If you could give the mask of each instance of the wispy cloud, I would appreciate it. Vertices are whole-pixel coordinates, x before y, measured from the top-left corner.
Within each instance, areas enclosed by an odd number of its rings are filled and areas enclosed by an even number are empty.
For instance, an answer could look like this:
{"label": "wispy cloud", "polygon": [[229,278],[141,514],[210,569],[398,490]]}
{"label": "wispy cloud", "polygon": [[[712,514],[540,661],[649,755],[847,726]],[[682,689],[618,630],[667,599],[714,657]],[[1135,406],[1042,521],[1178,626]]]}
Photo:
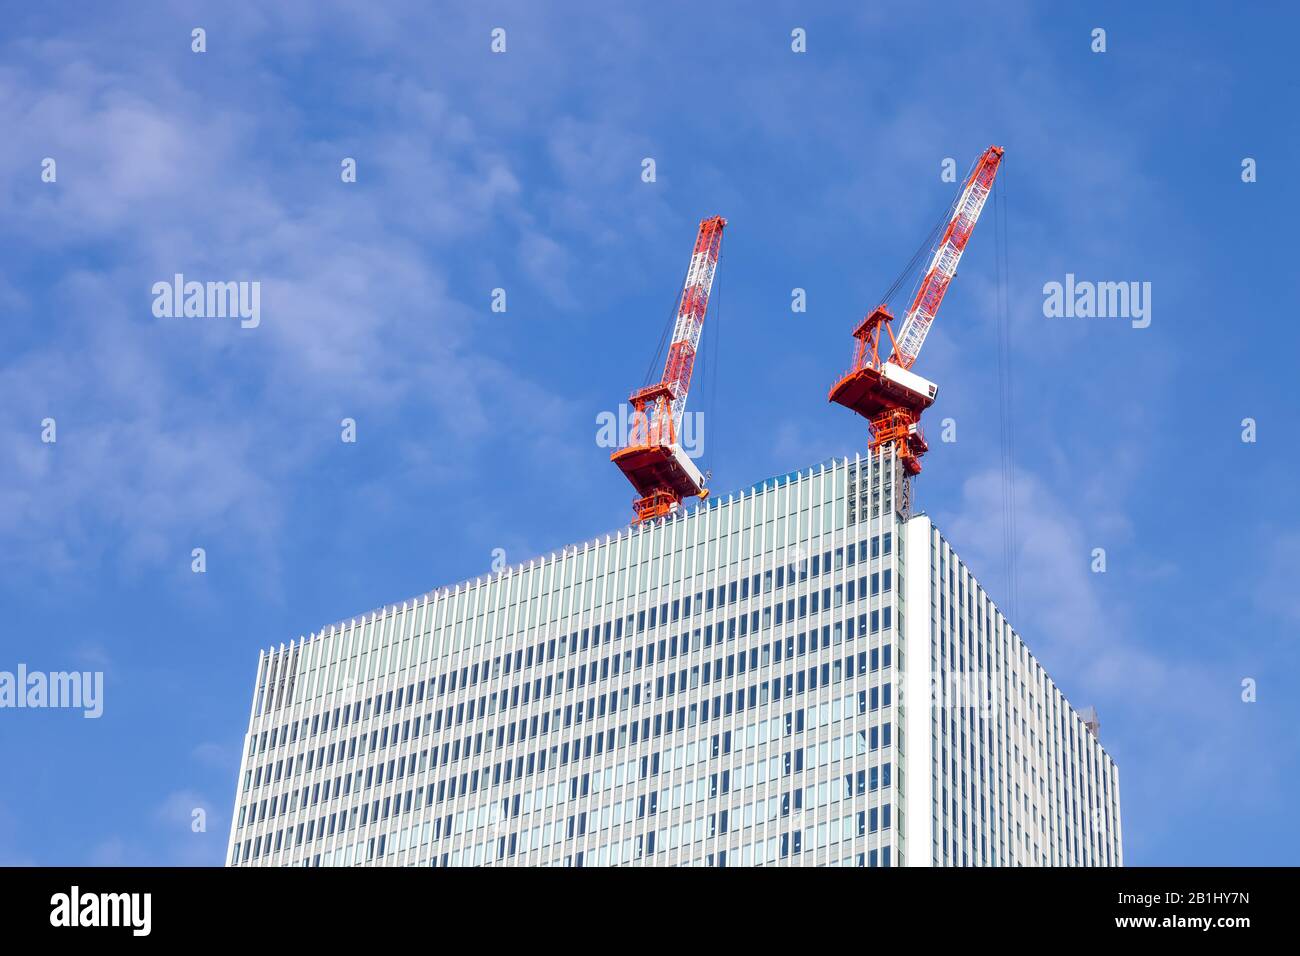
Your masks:
{"label": "wispy cloud", "polygon": [[[2,528],[29,571],[69,569],[108,546],[131,562],[159,563],[178,551],[177,535],[234,533],[266,563],[294,481],[333,447],[341,417],[354,417],[371,433],[399,408],[423,408],[468,459],[485,438],[516,434],[530,444],[554,436],[554,397],[540,384],[467,346],[485,320],[486,284],[471,305],[448,287],[455,243],[518,215],[519,181],[494,150],[477,142],[472,119],[448,106],[444,95],[383,75],[369,82],[384,108],[366,137],[357,185],[338,181],[344,146],[321,140],[265,163],[266,145],[285,141],[271,104],[213,97],[146,66],[103,66],[93,47],[62,44],[32,44],[23,63],[4,70],[0,118],[19,138],[0,160],[0,172],[10,184],[35,179],[43,154],[58,161],[58,181],[43,188],[9,188],[0,211],[45,254],[82,249],[91,265],[56,282],[49,302],[27,304],[19,319],[31,331],[4,357],[0,420]],[[202,280],[254,279],[262,284],[264,323],[252,331],[209,320],[153,319],[149,286],[178,272]],[[526,225],[517,239],[525,274],[555,298],[568,301],[563,247]],[[58,443],[41,444],[40,423],[49,416],[58,424]],[[269,102],[288,93],[271,85]]]}

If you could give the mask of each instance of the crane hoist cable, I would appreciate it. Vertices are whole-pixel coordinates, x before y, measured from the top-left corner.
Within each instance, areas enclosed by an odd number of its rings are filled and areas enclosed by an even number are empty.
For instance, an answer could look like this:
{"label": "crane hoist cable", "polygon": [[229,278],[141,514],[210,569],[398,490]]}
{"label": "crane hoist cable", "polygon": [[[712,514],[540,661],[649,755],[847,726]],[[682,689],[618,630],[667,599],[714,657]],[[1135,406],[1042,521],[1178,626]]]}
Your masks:
{"label": "crane hoist cable", "polygon": [[[721,282],[716,277],[711,304],[713,308],[713,320],[711,324],[712,343],[709,356],[705,360],[707,383],[709,394],[706,405],[707,412],[704,425],[708,432],[711,448],[710,461],[720,461],[717,449],[719,430],[716,416],[718,407],[716,400],[719,371],[719,349],[721,326],[721,297],[720,292]],[[711,477],[711,468],[706,470],[706,475]],[[719,258],[721,253],[722,242],[719,242]]]}
{"label": "crane hoist cable", "polygon": [[1007,179],[1004,172],[1001,183],[995,188],[994,207],[997,287],[996,297],[998,337],[999,410],[1001,443],[1004,557],[1010,615],[1015,619],[1019,606],[1018,551],[1014,411],[1014,371],[1010,301],[1009,254]]}
{"label": "crane hoist cable", "polygon": [[[952,217],[960,197],[960,193],[953,200],[947,203],[937,217],[931,230],[921,242],[905,267],[900,272],[880,301],[887,305],[892,305],[898,292],[908,278],[914,277],[911,293],[913,297],[924,275],[919,273],[919,268],[927,255],[932,255],[936,244],[943,230]],[[969,178],[975,167],[974,161],[968,170],[965,178]]]}
{"label": "crane hoist cable", "polygon": [[650,385],[654,381],[655,369],[663,365],[665,348],[675,326],[677,313],[680,307],[682,292],[679,291],[672,300],[668,309],[661,331],[661,337],[655,351],[652,355],[642,382],[643,387]]}

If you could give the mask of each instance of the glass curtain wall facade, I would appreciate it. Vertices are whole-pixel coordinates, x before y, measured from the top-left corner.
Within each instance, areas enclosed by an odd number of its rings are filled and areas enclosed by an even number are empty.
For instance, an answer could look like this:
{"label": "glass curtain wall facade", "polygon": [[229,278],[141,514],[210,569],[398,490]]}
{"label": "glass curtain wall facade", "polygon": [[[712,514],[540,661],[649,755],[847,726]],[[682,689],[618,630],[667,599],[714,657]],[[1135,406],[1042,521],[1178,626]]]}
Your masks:
{"label": "glass curtain wall facade", "polygon": [[[906,596],[922,609],[916,659],[939,669],[941,630],[927,611],[935,587],[908,580],[907,561],[918,561],[928,583],[930,555],[919,557],[908,529],[894,493],[895,464],[886,452],[881,459],[840,459],[767,481],[658,523],[635,527],[348,621],[260,654],[226,860],[232,866],[703,865],[908,865],[1033,862],[1048,840],[970,842],[975,819],[965,804],[949,808],[942,760],[946,719],[923,727],[904,721],[899,680],[908,662]],[[1050,835],[1064,842],[1093,839],[1093,830],[1057,826]],[[950,842],[961,812],[966,826],[961,847]],[[1080,851],[1052,862],[1086,862]]]}
{"label": "glass curtain wall facade", "polygon": [[[929,740],[928,748],[914,752],[909,768],[928,779],[931,824],[929,858],[932,865],[1123,865],[1118,772],[1111,758],[929,518],[921,514],[907,523],[904,534],[911,575],[907,589],[915,613],[909,638],[917,645],[929,645],[928,659],[914,657],[905,690],[918,693],[928,683],[932,706],[909,716],[908,730]],[[915,833],[917,854],[922,833]]]}

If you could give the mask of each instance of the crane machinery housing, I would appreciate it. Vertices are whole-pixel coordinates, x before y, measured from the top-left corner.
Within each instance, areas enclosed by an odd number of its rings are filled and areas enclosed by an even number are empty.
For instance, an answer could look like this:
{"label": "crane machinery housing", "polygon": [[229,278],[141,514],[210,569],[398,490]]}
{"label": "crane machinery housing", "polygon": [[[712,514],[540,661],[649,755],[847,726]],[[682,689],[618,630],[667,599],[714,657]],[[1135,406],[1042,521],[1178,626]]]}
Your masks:
{"label": "crane machinery housing", "polygon": [[[920,457],[929,449],[918,424],[922,412],[934,402],[938,386],[912,370],[991,189],[1005,150],[992,145],[979,157],[947,215],[946,227],[938,241],[897,336],[890,325],[894,318],[886,302],[879,305],[854,329],[853,367],[832,385],[828,400],[846,406],[869,421],[871,452],[891,446],[906,481],[921,471]],[[890,354],[882,357],[882,332],[889,340]]]}
{"label": "crane machinery housing", "polygon": [[672,337],[661,380],[631,394],[632,419],[626,446],[614,452],[610,458],[624,473],[639,495],[633,503],[637,522],[649,520],[675,512],[686,497],[708,497],[704,476],[679,443],[685,406],[718,261],[725,220],[719,215],[701,221],[683,289],[678,301]]}

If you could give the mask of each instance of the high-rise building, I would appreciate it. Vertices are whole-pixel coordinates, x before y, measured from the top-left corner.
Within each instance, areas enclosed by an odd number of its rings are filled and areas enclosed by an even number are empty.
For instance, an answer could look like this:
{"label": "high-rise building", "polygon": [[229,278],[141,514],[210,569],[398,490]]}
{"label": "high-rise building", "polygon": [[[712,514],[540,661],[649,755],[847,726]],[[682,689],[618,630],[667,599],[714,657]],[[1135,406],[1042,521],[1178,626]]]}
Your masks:
{"label": "high-rise building", "polygon": [[1103,748],[926,515],[908,516],[892,451],[877,458],[839,459],[757,484],[747,490],[356,618],[260,655],[227,855],[230,865],[866,865],[1118,865],[1122,862],[1117,769]]}

